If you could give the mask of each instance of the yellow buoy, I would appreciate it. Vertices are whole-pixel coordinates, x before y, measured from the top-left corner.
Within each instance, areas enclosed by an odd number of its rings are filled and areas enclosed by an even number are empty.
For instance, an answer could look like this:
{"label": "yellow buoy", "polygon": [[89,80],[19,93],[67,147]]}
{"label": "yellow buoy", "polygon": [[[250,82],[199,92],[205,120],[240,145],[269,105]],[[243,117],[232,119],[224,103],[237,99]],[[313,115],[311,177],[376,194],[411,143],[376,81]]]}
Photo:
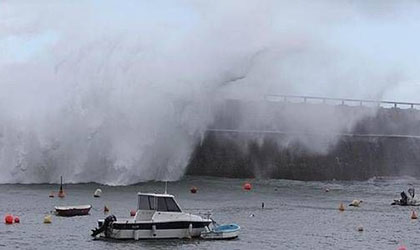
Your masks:
{"label": "yellow buoy", "polygon": [[343,203],[340,203],[338,210],[340,211],[344,211],[345,210],[344,205]]}
{"label": "yellow buoy", "polygon": [[417,213],[415,213],[417,212],[413,210],[411,215],[411,219],[417,219],[418,217]]}
{"label": "yellow buoy", "polygon": [[52,218],[51,215],[46,215],[44,218],[44,223],[46,224],[50,224],[52,222]]}

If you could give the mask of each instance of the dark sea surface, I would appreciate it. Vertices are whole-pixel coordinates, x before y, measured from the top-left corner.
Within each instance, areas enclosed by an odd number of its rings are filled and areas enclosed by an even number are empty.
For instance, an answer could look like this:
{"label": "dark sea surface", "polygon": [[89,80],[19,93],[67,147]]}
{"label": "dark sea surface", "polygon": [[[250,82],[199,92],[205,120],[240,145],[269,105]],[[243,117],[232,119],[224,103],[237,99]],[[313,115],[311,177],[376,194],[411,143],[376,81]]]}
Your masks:
{"label": "dark sea surface", "polygon": [[[244,191],[241,186],[247,180],[198,177],[188,177],[180,181],[168,183],[168,192],[174,195],[184,211],[201,214],[211,211],[213,218],[220,223],[238,223],[241,227],[241,233],[238,239],[226,241],[208,241],[195,239],[187,240],[108,241],[92,240],[89,231],[97,225],[97,220],[105,217],[103,210],[104,205],[110,206],[111,213],[119,217],[129,217],[129,211],[136,208],[137,192],[163,192],[165,185],[161,182],[151,182],[128,186],[105,186],[94,184],[80,184],[64,185],[67,196],[63,199],[48,197],[49,193],[58,189],[58,185],[0,185],[0,211],[3,219],[7,212],[20,217],[21,224],[8,225],[0,222],[0,248],[9,249],[190,249],[396,249],[403,244],[409,249],[420,249],[420,220],[410,220],[411,211],[419,208],[394,206],[389,205],[394,198],[399,198],[399,193],[413,185],[420,193],[420,181],[409,178],[378,178],[363,182],[307,182],[284,180],[250,180],[253,186],[252,191]],[[55,205],[75,205],[90,203],[93,207],[89,216],[67,218],[52,216],[52,224],[43,224],[44,215],[52,211]],[[361,207],[357,208],[347,206],[354,198],[363,200]],[[101,188],[103,192],[102,198],[92,198],[96,188]],[[337,210],[342,201],[347,207],[343,213]],[[197,194],[190,194],[190,186],[196,186],[198,190]],[[360,224],[364,227],[363,233],[356,230]],[[261,202],[265,202],[265,209],[261,208]],[[327,187],[330,191],[324,192]]]}

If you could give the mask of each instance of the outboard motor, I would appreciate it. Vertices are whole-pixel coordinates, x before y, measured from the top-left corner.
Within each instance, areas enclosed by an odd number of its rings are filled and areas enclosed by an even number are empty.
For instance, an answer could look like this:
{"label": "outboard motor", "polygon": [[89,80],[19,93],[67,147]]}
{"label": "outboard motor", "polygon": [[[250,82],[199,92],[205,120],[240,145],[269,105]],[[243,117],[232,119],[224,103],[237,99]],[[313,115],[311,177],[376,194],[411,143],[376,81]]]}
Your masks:
{"label": "outboard motor", "polygon": [[113,215],[109,215],[111,216],[106,217],[103,224],[102,224],[100,228],[98,228],[92,229],[92,234],[90,235],[94,237],[103,232],[105,232],[105,236],[108,237],[109,237],[110,232],[109,232],[111,228],[113,222],[117,220],[115,216]]}
{"label": "outboard motor", "polygon": [[399,205],[407,205],[408,203],[408,198],[407,194],[403,191],[402,193],[401,191],[401,198],[400,202],[401,204]]}

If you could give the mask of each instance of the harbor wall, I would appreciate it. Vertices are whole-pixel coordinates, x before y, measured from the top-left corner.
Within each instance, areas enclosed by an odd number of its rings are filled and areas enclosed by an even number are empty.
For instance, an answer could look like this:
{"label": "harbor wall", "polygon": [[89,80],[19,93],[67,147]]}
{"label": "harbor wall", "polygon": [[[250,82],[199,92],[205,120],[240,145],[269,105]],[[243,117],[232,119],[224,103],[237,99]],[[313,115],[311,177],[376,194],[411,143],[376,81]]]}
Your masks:
{"label": "harbor wall", "polygon": [[[210,129],[196,147],[191,157],[187,170],[187,175],[201,175],[240,178],[279,178],[299,180],[365,180],[375,176],[396,176],[405,175],[420,177],[420,111],[415,109],[360,107],[340,105],[298,104],[276,104],[279,111],[273,123],[261,123],[259,127],[257,121],[258,116],[250,110],[247,104],[233,102],[225,106],[213,125],[214,129]],[[290,110],[305,117],[287,119],[287,115],[291,114]],[[273,118],[277,112],[271,112]],[[328,127],[328,123],[336,124]],[[249,122],[249,117],[255,122]],[[301,113],[305,109],[307,113]]]}

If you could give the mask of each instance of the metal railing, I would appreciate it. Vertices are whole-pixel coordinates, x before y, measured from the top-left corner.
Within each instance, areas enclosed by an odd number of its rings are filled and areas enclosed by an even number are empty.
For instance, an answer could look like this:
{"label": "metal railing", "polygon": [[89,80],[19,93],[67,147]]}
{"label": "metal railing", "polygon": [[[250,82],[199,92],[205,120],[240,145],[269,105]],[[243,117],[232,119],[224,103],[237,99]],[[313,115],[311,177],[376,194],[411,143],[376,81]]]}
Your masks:
{"label": "metal railing", "polygon": [[365,134],[355,133],[347,133],[325,132],[315,131],[311,132],[305,131],[292,131],[270,130],[263,130],[241,129],[227,129],[213,128],[209,128],[205,131],[210,132],[226,133],[239,134],[263,134],[286,135],[295,135],[318,136],[332,136],[349,137],[353,137],[357,138],[360,137],[375,138],[379,137],[392,138],[407,138],[420,139],[420,135],[398,134],[379,134],[369,133]]}
{"label": "metal railing", "polygon": [[301,103],[316,103],[310,101],[321,101],[317,103],[342,105],[348,105],[355,106],[354,104],[359,106],[363,106],[366,104],[370,104],[379,107],[390,106],[394,108],[408,108],[415,109],[420,108],[420,103],[408,102],[385,101],[379,100],[359,99],[341,98],[320,97],[310,96],[286,95],[269,94],[271,95],[265,95],[264,98],[267,101],[272,101],[295,102],[297,101]]}

